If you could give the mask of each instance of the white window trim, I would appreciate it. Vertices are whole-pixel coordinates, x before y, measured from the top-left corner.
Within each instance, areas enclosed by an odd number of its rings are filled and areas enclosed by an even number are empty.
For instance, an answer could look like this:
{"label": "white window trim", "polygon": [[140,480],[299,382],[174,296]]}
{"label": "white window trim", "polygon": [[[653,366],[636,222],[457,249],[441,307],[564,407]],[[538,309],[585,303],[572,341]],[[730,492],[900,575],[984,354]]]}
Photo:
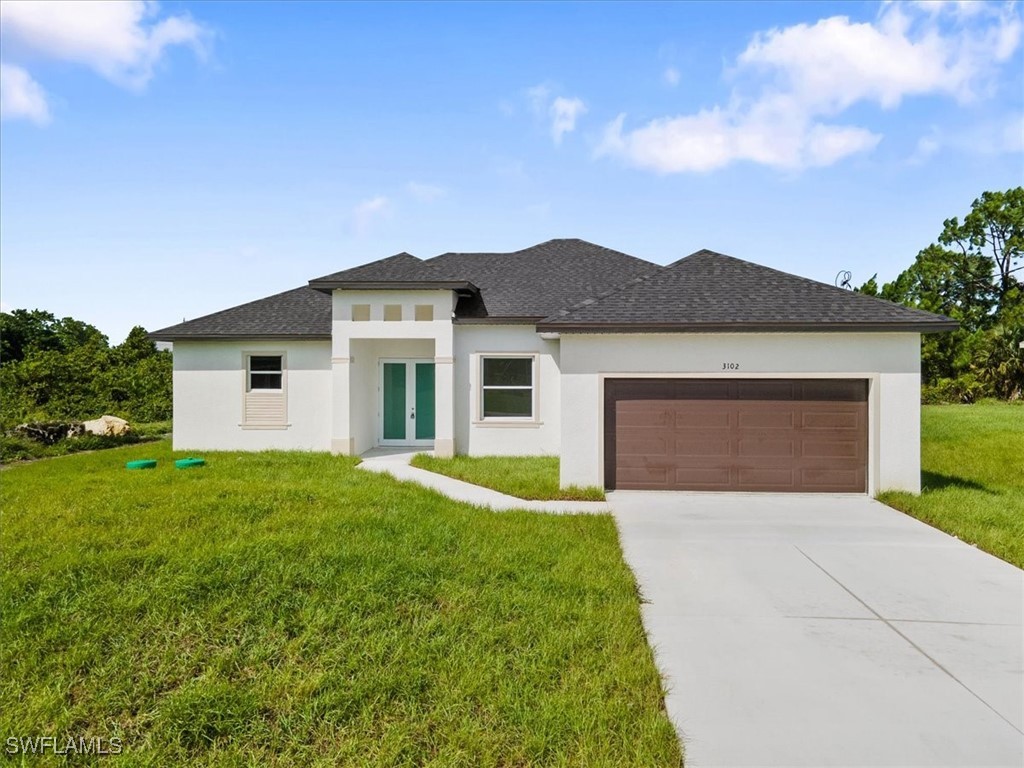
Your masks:
{"label": "white window trim", "polygon": [[[241,401],[242,411],[239,426],[243,429],[288,429],[291,425],[288,418],[288,370],[287,353],[283,350],[249,350],[242,353],[241,375],[242,379],[242,397]],[[264,389],[250,390],[250,357],[279,356],[281,360],[281,389]],[[281,422],[251,422],[246,420],[246,400],[253,392],[280,397],[283,402],[283,417]]]}
{"label": "white window trim", "polygon": [[[474,426],[493,426],[534,428],[541,425],[540,416],[540,354],[535,352],[482,352],[475,355],[477,359],[474,366],[476,375],[476,408]],[[526,358],[531,360],[531,387],[532,392],[531,405],[532,415],[527,417],[507,417],[484,416],[484,360],[489,359],[508,359],[511,358]],[[499,389],[520,390],[528,388],[524,386],[489,386],[485,389]]]}

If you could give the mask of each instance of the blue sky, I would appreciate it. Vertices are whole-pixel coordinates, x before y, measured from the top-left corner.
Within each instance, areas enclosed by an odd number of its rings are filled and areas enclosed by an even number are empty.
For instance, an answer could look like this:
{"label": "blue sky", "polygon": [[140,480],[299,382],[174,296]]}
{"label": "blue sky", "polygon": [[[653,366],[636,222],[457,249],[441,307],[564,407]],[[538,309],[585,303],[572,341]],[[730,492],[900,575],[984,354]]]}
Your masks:
{"label": "blue sky", "polygon": [[91,322],[118,342],[135,323],[153,329],[300,285],[310,278],[405,250],[424,258],[448,251],[513,250],[556,237],[579,237],[664,264],[705,247],[831,283],[839,269],[850,269],[858,283],[874,274],[890,280],[984,189],[1006,189],[1024,181],[1024,64],[1020,7],[998,3],[379,4],[275,3],[23,3],[6,0],[0,11],[2,78],[0,85],[0,294],[4,308],[39,308]]}

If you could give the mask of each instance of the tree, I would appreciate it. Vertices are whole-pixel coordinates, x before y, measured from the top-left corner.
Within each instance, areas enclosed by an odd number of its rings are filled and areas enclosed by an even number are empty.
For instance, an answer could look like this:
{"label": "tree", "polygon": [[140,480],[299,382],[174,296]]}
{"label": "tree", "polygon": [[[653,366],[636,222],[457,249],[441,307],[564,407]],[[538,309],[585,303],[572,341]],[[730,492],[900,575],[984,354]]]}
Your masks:
{"label": "tree", "polygon": [[962,223],[956,217],[945,220],[939,240],[920,251],[912,264],[892,281],[879,288],[876,275],[858,288],[859,292],[951,317],[960,322],[960,328],[953,332],[922,337],[922,381],[948,397],[964,400],[985,396],[1012,398],[1024,395],[1024,355],[1017,344],[1024,339],[1024,286],[1017,275],[1023,275],[1024,245],[1024,186],[1001,192],[985,192],[975,200]]}
{"label": "tree", "polygon": [[934,244],[920,251],[913,264],[893,281],[884,285],[878,295],[890,301],[949,316],[959,321],[966,330],[971,331],[991,325],[993,321],[992,314],[997,302],[996,289],[992,282],[992,261],[987,255],[972,253],[964,255]]}
{"label": "tree", "polygon": [[114,353],[122,364],[131,364],[151,356],[157,353],[156,345],[149,337],[145,329],[140,326],[134,326],[121,344],[114,347]]}
{"label": "tree", "polygon": [[10,313],[0,312],[0,365],[22,360],[29,349],[60,349],[60,342],[55,331],[56,319],[52,313],[40,310],[15,309]]}
{"label": "tree", "polygon": [[1014,275],[1022,268],[1020,264],[1024,251],[1024,187],[1016,187],[1003,192],[985,192],[972,203],[971,211],[965,217],[961,224],[956,216],[946,220],[939,242],[947,246],[954,246],[964,259],[986,257],[991,260],[997,281],[1000,309],[1004,299],[1020,282]]}

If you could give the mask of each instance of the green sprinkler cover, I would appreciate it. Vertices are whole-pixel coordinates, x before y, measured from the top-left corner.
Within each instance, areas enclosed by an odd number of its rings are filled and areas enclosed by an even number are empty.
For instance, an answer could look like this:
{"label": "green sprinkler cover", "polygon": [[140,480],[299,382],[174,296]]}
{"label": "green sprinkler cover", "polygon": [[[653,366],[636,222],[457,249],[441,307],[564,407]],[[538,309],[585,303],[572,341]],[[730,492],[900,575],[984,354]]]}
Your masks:
{"label": "green sprinkler cover", "polygon": [[132,470],[147,469],[154,469],[157,465],[157,460],[146,459],[144,460],[134,460],[126,463],[126,469]]}
{"label": "green sprinkler cover", "polygon": [[205,465],[205,459],[194,457],[187,457],[189,458],[180,459],[175,461],[175,467],[178,469],[185,469],[195,467],[200,467]]}

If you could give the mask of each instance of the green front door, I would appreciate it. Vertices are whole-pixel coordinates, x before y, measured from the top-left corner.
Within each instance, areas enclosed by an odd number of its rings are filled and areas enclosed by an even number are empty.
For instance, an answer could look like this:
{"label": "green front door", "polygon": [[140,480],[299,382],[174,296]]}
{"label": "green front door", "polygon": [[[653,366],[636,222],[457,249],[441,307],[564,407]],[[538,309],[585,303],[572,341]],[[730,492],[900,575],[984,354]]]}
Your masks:
{"label": "green front door", "polygon": [[417,440],[433,440],[435,436],[435,368],[434,363],[415,363],[415,436]]}
{"label": "green front door", "polygon": [[385,440],[405,440],[407,435],[406,386],[407,373],[405,363],[387,363],[383,363],[383,430],[382,435]]}
{"label": "green front door", "polygon": [[382,417],[381,442],[385,444],[427,444],[435,438],[435,369],[434,362],[404,361],[385,361],[381,365],[382,403]]}

